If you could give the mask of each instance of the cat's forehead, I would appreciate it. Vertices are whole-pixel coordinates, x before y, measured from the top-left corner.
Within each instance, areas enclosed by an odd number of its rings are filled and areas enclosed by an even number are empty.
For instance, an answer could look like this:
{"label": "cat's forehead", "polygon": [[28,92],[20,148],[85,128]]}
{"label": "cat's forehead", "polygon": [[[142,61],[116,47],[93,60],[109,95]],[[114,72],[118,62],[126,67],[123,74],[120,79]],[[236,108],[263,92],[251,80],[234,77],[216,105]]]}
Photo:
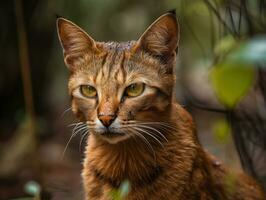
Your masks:
{"label": "cat's forehead", "polygon": [[101,53],[97,55],[90,54],[82,65],[83,71],[89,72],[90,76],[97,77],[101,76],[101,82],[105,79],[113,79],[113,78],[117,79],[117,76],[121,76],[121,74],[124,76],[134,73],[135,74],[142,74],[146,72],[149,74],[153,71],[157,73],[161,65],[158,60],[147,54],[141,53],[132,53],[132,49],[136,43],[135,41],[130,41],[126,42],[105,42],[97,43],[97,46],[101,48]]}
{"label": "cat's forehead", "polygon": [[131,49],[135,44],[134,40],[127,42],[115,42],[97,43],[97,46],[101,47],[102,52],[97,55],[89,54],[81,65],[82,66],[75,68],[77,69],[71,77],[70,85],[75,86],[82,84],[91,84],[103,88],[108,88],[109,91],[120,86],[120,85],[125,86],[134,82],[160,82],[160,74],[162,74],[162,64],[158,60],[147,54],[143,53],[132,53]]}
{"label": "cat's forehead", "polygon": [[119,42],[115,42],[111,41],[113,42],[97,42],[97,46],[98,46],[104,51],[117,51],[121,52],[124,51],[128,51],[137,43],[134,41]]}

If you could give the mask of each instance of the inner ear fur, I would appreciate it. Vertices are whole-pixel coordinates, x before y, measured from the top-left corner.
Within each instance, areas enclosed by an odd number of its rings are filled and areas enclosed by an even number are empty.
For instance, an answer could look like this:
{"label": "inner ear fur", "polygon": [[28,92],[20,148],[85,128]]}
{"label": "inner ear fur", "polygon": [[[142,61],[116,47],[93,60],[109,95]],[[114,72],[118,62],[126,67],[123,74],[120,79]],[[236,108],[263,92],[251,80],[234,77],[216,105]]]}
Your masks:
{"label": "inner ear fur", "polygon": [[72,22],[68,20],[61,17],[57,19],[57,29],[58,35],[62,48],[63,48],[64,58],[65,63],[70,70],[74,70],[75,64],[77,62],[84,57],[85,54],[90,53],[99,53],[99,51],[96,46],[96,42],[82,29],[78,26]]}
{"label": "inner ear fur", "polygon": [[174,56],[178,47],[179,37],[179,28],[175,13],[173,12],[169,12],[159,17],[156,21],[151,24],[139,39],[134,49],[134,51],[138,51],[140,50],[145,52],[155,57],[156,57],[165,62],[169,59]]}

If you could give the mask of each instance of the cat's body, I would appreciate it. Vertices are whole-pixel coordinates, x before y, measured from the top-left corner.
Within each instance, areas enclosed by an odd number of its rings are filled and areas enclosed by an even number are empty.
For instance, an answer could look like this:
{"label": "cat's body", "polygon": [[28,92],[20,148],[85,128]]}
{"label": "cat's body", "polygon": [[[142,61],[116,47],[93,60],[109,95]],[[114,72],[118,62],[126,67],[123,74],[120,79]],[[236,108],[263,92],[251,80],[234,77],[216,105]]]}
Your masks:
{"label": "cat's body", "polygon": [[102,141],[98,141],[91,137],[89,145],[87,149],[83,175],[86,191],[86,196],[90,199],[104,200],[108,199],[111,190],[117,187],[123,180],[129,180],[132,188],[127,200],[132,200],[188,200],[186,199],[195,200],[241,200],[245,199],[250,200],[260,200],[264,199],[260,188],[255,181],[243,174],[232,174],[217,160],[211,156],[201,148],[195,135],[193,122],[188,113],[181,107],[177,104],[173,103],[169,108],[169,112],[172,112],[172,120],[177,122],[177,128],[180,134],[175,132],[171,132],[166,136],[168,141],[163,143],[164,147],[153,144],[156,158],[155,162],[152,152],[145,143],[134,140],[127,143],[115,144],[109,144]]}
{"label": "cat's body", "polygon": [[179,105],[175,101],[173,97],[173,89],[175,81],[175,77],[173,68],[176,56],[175,52],[178,41],[178,28],[174,13],[166,13],[151,25],[138,41],[125,43],[104,43],[96,42],[81,29],[74,24],[62,18],[58,19],[58,29],[61,42],[64,49],[65,61],[71,72],[69,83],[69,89],[72,99],[72,110],[81,121],[86,122],[90,133],[85,154],[83,177],[86,200],[110,200],[110,190],[118,188],[121,183],[126,180],[130,181],[131,189],[126,199],[131,200],[157,200],[161,199],[174,200],[196,199],[217,200],[264,200],[265,197],[259,185],[252,179],[245,175],[232,175],[221,163],[204,151],[198,141],[194,124],[189,114]]}

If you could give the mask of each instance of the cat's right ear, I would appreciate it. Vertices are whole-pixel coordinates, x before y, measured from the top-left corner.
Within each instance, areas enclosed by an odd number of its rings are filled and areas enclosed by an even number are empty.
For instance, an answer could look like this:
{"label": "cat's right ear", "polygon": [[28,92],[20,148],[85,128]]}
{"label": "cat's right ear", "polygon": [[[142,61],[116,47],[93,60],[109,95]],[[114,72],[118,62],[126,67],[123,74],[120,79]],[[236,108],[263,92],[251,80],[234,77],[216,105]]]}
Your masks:
{"label": "cat's right ear", "polygon": [[65,63],[70,70],[73,71],[78,61],[79,62],[83,59],[85,54],[92,53],[99,53],[99,51],[96,46],[96,42],[83,30],[78,26],[72,22],[68,20],[61,17],[57,19],[57,29],[58,35],[62,48],[63,48],[64,58]]}
{"label": "cat's right ear", "polygon": [[179,31],[179,26],[176,17],[175,10],[166,13],[161,16],[147,28],[147,30],[143,33],[132,50],[133,52],[142,51],[161,60],[164,63],[171,63],[176,53],[178,47],[179,37],[180,36]]}

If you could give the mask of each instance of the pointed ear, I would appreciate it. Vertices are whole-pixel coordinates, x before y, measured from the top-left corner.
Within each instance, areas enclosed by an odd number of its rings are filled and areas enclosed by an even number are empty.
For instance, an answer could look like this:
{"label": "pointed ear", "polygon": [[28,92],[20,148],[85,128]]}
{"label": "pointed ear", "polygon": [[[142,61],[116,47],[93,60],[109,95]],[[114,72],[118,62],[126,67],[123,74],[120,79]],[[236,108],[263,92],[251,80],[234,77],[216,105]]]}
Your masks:
{"label": "pointed ear", "polygon": [[175,51],[177,50],[179,38],[179,27],[176,18],[175,12],[173,11],[174,12],[169,12],[161,16],[152,24],[148,28],[140,38],[137,42],[137,44],[135,48],[135,52],[137,50],[141,50],[148,53],[153,56],[157,57],[158,58],[162,61],[168,63],[169,59],[175,55]]}
{"label": "pointed ear", "polygon": [[76,63],[83,59],[85,54],[88,53],[95,53],[99,52],[99,51],[96,46],[96,42],[83,30],[79,27],[70,21],[60,17],[60,18],[57,19],[57,28],[58,36],[62,46],[64,54],[64,59],[65,63],[70,70],[73,71]]}

